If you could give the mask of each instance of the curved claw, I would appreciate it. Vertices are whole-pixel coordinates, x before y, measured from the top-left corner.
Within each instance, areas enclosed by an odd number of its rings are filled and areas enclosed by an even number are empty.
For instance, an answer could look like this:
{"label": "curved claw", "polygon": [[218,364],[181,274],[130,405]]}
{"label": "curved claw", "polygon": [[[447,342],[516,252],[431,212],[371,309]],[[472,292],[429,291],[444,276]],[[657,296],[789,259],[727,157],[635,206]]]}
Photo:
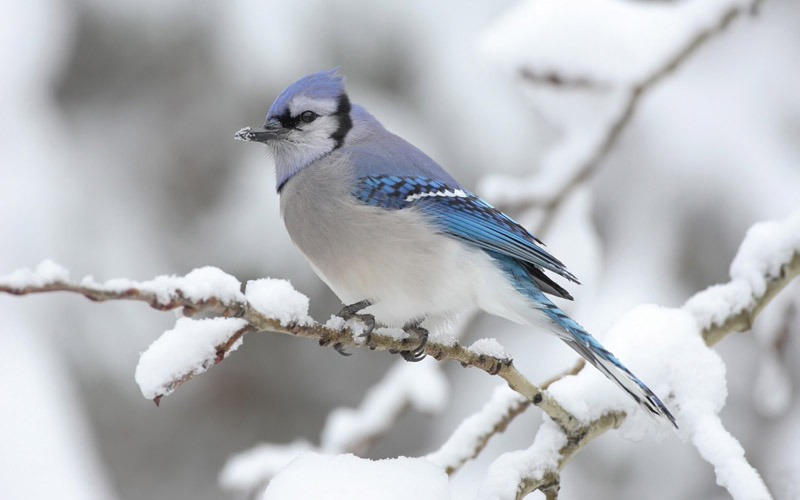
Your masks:
{"label": "curved claw", "polygon": [[359,337],[363,337],[368,339],[371,334],[376,326],[376,321],[373,315],[369,314],[357,314],[352,316],[361,320],[364,324],[365,330],[359,334]]}
{"label": "curved claw", "polygon": [[418,362],[422,360],[427,356],[423,353],[419,354],[415,349],[414,351],[404,351],[400,352],[401,357],[406,361],[411,362]]}
{"label": "curved claw", "polygon": [[346,356],[350,356],[353,354],[346,351],[345,348],[342,343],[337,343],[333,345],[333,348],[341,355]]}
{"label": "curved claw", "polygon": [[413,324],[411,325],[407,325],[402,329],[407,332],[415,334],[419,339],[419,343],[417,347],[410,351],[402,351],[400,354],[403,359],[409,362],[419,362],[427,356],[424,351],[427,344],[429,333],[428,331],[417,324]]}

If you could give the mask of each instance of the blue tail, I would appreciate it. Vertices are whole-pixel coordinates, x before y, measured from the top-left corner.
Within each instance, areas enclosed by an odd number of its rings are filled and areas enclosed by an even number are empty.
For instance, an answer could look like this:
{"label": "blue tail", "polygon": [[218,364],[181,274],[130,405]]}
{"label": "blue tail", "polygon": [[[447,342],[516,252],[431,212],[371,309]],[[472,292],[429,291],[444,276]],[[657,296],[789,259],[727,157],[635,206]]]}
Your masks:
{"label": "blue tail", "polygon": [[674,417],[658,397],[640,380],[632,373],[609,351],[605,348],[576,322],[569,317],[560,309],[542,295],[541,300],[537,301],[542,311],[555,323],[562,328],[565,334],[559,334],[560,338],[584,358],[625,391],[641,406],[652,414],[665,417],[677,428],[677,424]]}
{"label": "blue tail", "polygon": [[548,318],[554,327],[551,331],[607,377],[625,391],[643,408],[652,414],[666,418],[677,428],[677,424],[675,418],[657,396],[610,352],[576,322],[548,299],[539,287],[525,264],[507,256],[493,255],[511,280],[516,289],[533,302],[536,308]]}

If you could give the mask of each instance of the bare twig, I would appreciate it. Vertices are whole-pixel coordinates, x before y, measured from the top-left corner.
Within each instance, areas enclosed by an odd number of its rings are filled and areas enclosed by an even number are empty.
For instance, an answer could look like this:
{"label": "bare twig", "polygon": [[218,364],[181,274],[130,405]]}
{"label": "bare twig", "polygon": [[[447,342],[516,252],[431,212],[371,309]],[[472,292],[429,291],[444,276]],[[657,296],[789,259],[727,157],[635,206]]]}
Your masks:
{"label": "bare twig", "polygon": [[569,78],[552,71],[539,73],[530,68],[524,68],[519,71],[522,78],[530,82],[534,83],[566,88],[573,89],[591,89],[600,90],[606,87],[599,84],[590,78],[586,77]]}
{"label": "bare twig", "polygon": [[541,384],[541,389],[546,390],[552,384],[568,376],[577,375],[585,366],[585,360],[582,358],[580,358],[573,367],[561,373],[550,378]]}

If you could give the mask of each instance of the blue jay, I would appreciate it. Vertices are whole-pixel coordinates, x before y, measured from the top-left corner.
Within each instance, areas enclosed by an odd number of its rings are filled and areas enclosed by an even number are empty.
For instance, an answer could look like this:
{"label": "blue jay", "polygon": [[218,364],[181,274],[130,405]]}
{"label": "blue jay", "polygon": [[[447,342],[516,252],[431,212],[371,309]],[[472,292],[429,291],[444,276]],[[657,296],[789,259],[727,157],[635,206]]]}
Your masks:
{"label": "blue jay", "polygon": [[533,325],[556,335],[636,400],[647,411],[676,421],[658,397],[593,337],[547,298],[546,294],[572,300],[569,293],[544,273],[550,271],[578,284],[577,280],[560,261],[543,249],[540,241],[514,220],[464,188],[450,174],[419,149],[385,129],[369,112],[349,100],[342,77],[335,69],[306,75],[287,87],[269,108],[264,127],[244,128],[235,135],[237,139],[264,143],[275,163],[281,213],[290,237],[322,280],[348,305],[339,314],[346,318],[359,315],[373,326],[375,317],[385,325],[401,326],[419,336],[419,347],[403,356],[411,362],[422,358],[427,334],[422,322],[437,321],[473,305],[489,313],[526,325]]}

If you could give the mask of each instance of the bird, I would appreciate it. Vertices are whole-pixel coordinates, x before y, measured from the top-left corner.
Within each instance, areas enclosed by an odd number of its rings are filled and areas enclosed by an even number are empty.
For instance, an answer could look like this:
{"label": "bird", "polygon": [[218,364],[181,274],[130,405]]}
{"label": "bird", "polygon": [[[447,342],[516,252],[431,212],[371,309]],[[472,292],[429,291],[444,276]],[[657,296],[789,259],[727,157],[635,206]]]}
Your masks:
{"label": "bird", "polygon": [[357,316],[367,323],[369,333],[377,320],[383,325],[400,326],[420,339],[415,350],[400,352],[408,362],[422,359],[427,338],[426,326],[471,307],[554,334],[617,385],[653,416],[666,418],[677,428],[676,420],[661,400],[610,352],[546,296],[572,299],[570,293],[545,273],[550,272],[575,283],[580,283],[564,264],[543,248],[544,244],[516,221],[465,188],[430,156],[386,128],[362,106],[350,102],[343,75],[336,69],[304,75],[282,91],[270,106],[263,126],[242,128],[235,135],[235,139],[265,144],[274,164],[281,215],[290,238],[314,270],[345,305],[339,315],[346,319]]}

